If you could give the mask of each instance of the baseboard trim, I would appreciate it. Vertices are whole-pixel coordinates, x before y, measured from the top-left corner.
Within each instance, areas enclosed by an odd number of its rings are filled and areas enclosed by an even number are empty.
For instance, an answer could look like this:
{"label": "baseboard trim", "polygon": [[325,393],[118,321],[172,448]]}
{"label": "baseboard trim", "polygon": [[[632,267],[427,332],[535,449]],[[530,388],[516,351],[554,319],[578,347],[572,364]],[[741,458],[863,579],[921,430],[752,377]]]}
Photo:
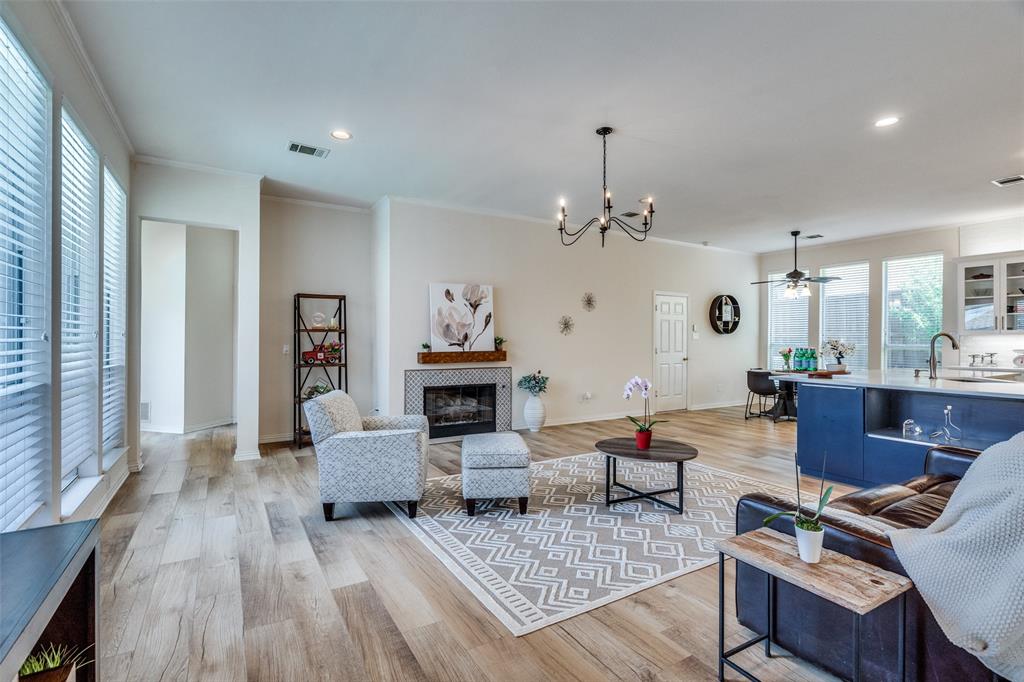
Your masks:
{"label": "baseboard trim", "polygon": [[249,461],[262,459],[259,451],[242,451],[236,450],[236,451],[233,457],[234,461]]}
{"label": "baseboard trim", "polygon": [[293,434],[290,432],[285,432],[283,433],[262,435],[258,439],[258,444],[272,444],[290,442],[293,440]]}
{"label": "baseboard trim", "polygon": [[[574,417],[546,420],[544,426],[553,426],[612,420],[625,418],[630,412],[625,411],[598,415],[592,415],[580,417]],[[524,430],[529,428],[524,422],[518,422],[513,419],[512,430]]]}
{"label": "baseboard trim", "polygon": [[695,411],[720,408],[729,407],[742,406],[746,403],[743,401],[721,401],[723,402],[708,403],[696,405],[691,405],[688,409]]}
{"label": "baseboard trim", "polygon": [[209,422],[198,424],[186,425],[182,433],[191,433],[217,427],[232,425],[236,423],[235,417],[224,417]]}

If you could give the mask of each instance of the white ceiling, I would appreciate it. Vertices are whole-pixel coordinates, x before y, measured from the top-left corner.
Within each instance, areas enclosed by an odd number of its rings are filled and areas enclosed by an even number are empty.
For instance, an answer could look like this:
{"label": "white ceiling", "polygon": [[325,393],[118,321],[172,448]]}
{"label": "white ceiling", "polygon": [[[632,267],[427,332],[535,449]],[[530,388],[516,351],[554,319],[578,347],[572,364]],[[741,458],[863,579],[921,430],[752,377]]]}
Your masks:
{"label": "white ceiling", "polygon": [[[609,182],[618,211],[632,210],[641,195],[656,196],[657,236],[758,252],[786,248],[790,228],[822,233],[830,241],[928,226],[972,222],[1024,211],[1024,187],[997,189],[988,180],[1024,171],[1024,2],[834,2],[540,3],[67,2],[68,10],[139,154],[266,175],[264,193],[367,207],[385,193],[554,220],[559,195],[568,197],[570,218],[581,222],[599,210],[600,143],[593,129],[607,123],[620,131],[609,139]],[[332,148],[325,161],[286,152],[290,139]],[[875,129],[872,121],[889,113],[904,117],[895,128]],[[340,126],[355,134],[349,143],[333,143],[327,133]]]}

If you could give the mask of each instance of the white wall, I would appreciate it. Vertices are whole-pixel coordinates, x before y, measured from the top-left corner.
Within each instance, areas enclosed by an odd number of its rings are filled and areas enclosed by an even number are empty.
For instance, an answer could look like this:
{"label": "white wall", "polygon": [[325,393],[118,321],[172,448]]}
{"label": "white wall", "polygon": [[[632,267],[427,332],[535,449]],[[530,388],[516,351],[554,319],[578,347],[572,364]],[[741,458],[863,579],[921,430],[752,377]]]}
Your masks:
{"label": "white wall", "polygon": [[374,327],[372,372],[373,370],[373,412],[386,413],[389,405],[390,337],[390,320],[389,305],[391,293],[390,284],[390,198],[384,197],[373,206],[371,214],[372,228],[371,252],[372,269],[372,284],[374,295],[374,310],[373,321]]}
{"label": "white wall", "polygon": [[[133,244],[137,242],[142,219],[152,219],[237,230],[237,331],[235,359],[237,436],[235,459],[258,459],[260,321],[259,316],[260,270],[260,176],[232,173],[137,157],[132,166],[131,232]],[[137,338],[140,321],[140,296],[129,295],[128,400],[129,437],[137,446],[140,347]],[[130,257],[129,280],[134,291],[141,280],[137,247],[133,247]]]}
{"label": "white wall", "polygon": [[[261,212],[261,262],[260,442],[291,440],[293,397],[293,296],[297,293],[326,293],[347,295],[349,391],[365,415],[372,409],[373,290],[371,280],[371,218],[367,210],[263,197]],[[281,352],[287,344],[290,353]]]}
{"label": "white wall", "polygon": [[184,285],[185,313],[184,432],[234,423],[234,388],[236,277],[236,261],[237,231],[190,226],[186,229],[186,275]]}
{"label": "white wall", "polygon": [[144,430],[182,434],[185,420],[185,392],[184,387],[186,319],[186,225],[143,220],[141,234],[142,292],[142,317],[141,332],[142,346],[146,352],[142,355],[140,401],[150,403],[150,419],[141,425]]}
{"label": "white wall", "polygon": [[[610,236],[603,250],[596,232],[569,249],[560,245],[554,225],[539,221],[469,212],[392,199],[388,205],[387,240],[390,244],[386,267],[390,294],[386,308],[388,368],[374,375],[388,384],[377,387],[377,395],[388,400],[378,406],[387,414],[403,412],[405,370],[422,368],[415,360],[420,344],[428,338],[428,283],[440,281],[485,283],[495,285],[495,333],[505,337],[514,379],[540,368],[552,378],[545,396],[550,424],[636,413],[640,406],[622,401],[622,385],[633,375],[651,376],[653,359],[653,292],[661,289],[690,295],[690,319],[700,337],[689,341],[689,404],[691,409],[744,402],[745,370],[757,362],[757,294],[746,284],[756,278],[759,263],[756,255],[651,240],[639,245],[624,237]],[[738,297],[744,318],[737,333],[717,336],[710,328],[707,311],[713,296],[727,292]],[[566,337],[559,333],[557,321],[565,313],[576,319],[575,333]],[[520,426],[524,393],[514,388],[513,405],[514,426]],[[595,293],[598,305],[592,313],[583,310],[579,299],[586,290]],[[590,391],[594,398],[584,403],[582,393]]]}

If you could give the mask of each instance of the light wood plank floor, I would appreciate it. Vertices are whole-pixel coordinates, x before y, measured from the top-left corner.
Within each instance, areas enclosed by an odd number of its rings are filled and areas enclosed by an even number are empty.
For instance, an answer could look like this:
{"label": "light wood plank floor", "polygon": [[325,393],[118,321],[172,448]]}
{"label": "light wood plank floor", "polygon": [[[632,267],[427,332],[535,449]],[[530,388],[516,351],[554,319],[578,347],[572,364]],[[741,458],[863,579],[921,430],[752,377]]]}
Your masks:
{"label": "light wood plank floor", "polygon": [[[716,676],[717,614],[717,566],[705,568],[518,639],[507,632],[382,504],[338,505],[336,521],[325,523],[317,491],[317,471],[312,449],[265,445],[261,461],[233,463],[233,430],[217,429],[184,436],[144,435],[144,471],[130,477],[102,517],[102,663],[104,680],[526,680],[710,680]],[[740,407],[659,415],[658,436],[682,439],[700,448],[700,462],[772,482],[791,486],[796,424],[743,419]],[[632,432],[625,419],[546,428],[540,434],[524,434],[538,460],[591,451],[597,439]],[[815,680],[831,678],[805,663],[783,657],[765,661],[756,648],[739,659],[764,680]],[[431,446],[431,476],[458,471],[458,444]],[[733,621],[730,595],[728,630],[731,644],[750,634]]]}

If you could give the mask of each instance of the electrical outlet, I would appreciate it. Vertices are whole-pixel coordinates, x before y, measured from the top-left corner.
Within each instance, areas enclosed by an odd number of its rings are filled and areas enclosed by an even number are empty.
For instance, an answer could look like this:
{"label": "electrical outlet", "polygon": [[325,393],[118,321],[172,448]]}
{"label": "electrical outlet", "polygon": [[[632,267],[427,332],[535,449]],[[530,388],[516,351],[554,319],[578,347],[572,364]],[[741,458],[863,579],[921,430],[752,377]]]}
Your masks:
{"label": "electrical outlet", "polygon": [[589,401],[593,398],[593,394],[589,391],[585,391],[581,396],[581,400],[584,402]]}
{"label": "electrical outlet", "polygon": [[288,344],[284,344],[282,348],[282,354],[287,356],[290,352],[290,347]]}

